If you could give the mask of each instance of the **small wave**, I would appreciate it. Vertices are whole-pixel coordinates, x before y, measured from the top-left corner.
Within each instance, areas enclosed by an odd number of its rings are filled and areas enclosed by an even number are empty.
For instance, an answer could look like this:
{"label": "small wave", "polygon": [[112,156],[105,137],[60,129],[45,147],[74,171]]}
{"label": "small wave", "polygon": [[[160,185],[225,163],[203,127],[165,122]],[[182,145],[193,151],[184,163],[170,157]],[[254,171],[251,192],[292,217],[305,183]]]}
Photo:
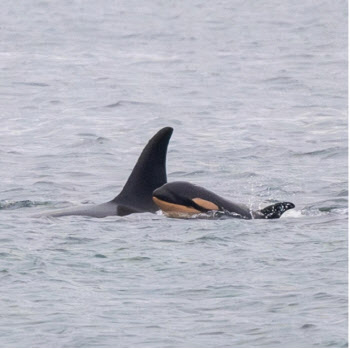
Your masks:
{"label": "small wave", "polygon": [[328,158],[336,155],[339,153],[344,154],[344,149],[341,147],[329,147],[331,148],[322,149],[306,152],[297,152],[292,155],[296,157],[321,156],[326,157]]}
{"label": "small wave", "polygon": [[300,211],[302,216],[316,216],[327,215],[332,214],[347,215],[348,211],[347,204],[347,199],[339,198],[340,199],[327,200],[320,202],[313,203],[306,206]]}
{"label": "small wave", "polygon": [[176,176],[183,176],[187,173],[184,171],[176,171],[172,172],[168,175],[173,176],[175,177]]}
{"label": "small wave", "polygon": [[202,174],[204,174],[207,172],[203,170],[198,170],[196,171],[195,171],[187,173],[184,174],[183,177],[190,177]]}
{"label": "small wave", "polygon": [[55,183],[51,181],[47,181],[41,180],[36,182],[32,185],[37,186],[51,186],[55,184]]}
{"label": "small wave", "polygon": [[121,103],[119,102],[115,102],[117,103],[113,103],[105,106],[107,108],[113,108],[121,106]]}
{"label": "small wave", "polygon": [[109,142],[109,139],[105,137],[93,135],[91,134],[79,134],[79,136],[85,137],[76,143],[69,146],[72,148],[78,148],[90,146],[94,146],[96,144],[104,144]]}
{"label": "small wave", "polygon": [[300,81],[288,76],[277,76],[279,77],[275,77],[262,80],[263,83],[267,83],[282,84],[300,83]]}
{"label": "small wave", "polygon": [[299,328],[304,329],[312,329],[316,327],[316,325],[309,323],[307,323],[303,325]]}
{"label": "small wave", "polygon": [[109,104],[104,106],[106,108],[115,108],[129,105],[144,106],[153,105],[153,103],[145,102],[136,101],[128,100],[121,100],[114,103]]}
{"label": "small wave", "polygon": [[6,201],[0,201],[0,210],[11,210],[23,208],[28,207],[33,207],[47,205],[50,203],[48,202],[40,202],[28,200],[16,201],[10,201],[4,200]]}
{"label": "small wave", "polygon": [[226,240],[227,239],[223,238],[217,236],[213,234],[207,234],[200,237],[189,241],[189,243],[199,242],[214,241],[220,241],[225,242]]}
{"label": "small wave", "polygon": [[14,82],[14,84],[19,85],[29,86],[44,87],[48,87],[49,85],[45,83],[35,82]]}
{"label": "small wave", "polygon": [[142,261],[146,261],[151,259],[150,257],[140,256],[136,256],[134,257],[127,258],[123,258],[120,260],[125,261],[135,262]]}
{"label": "small wave", "polygon": [[342,190],[336,195],[339,197],[348,197],[348,190],[346,189]]}
{"label": "small wave", "polygon": [[247,178],[258,177],[258,174],[254,172],[251,172],[247,171],[245,172],[237,173],[232,175],[232,178],[237,179],[241,179],[241,178],[245,179]]}

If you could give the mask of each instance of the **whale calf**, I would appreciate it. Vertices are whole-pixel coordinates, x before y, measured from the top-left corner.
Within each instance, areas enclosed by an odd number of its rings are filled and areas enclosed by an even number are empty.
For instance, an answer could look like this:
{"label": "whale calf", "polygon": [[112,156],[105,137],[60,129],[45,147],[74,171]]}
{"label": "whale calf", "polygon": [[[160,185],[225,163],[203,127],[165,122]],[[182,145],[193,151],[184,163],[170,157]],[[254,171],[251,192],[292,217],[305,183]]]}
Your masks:
{"label": "whale calf", "polygon": [[253,211],[247,206],[243,204],[238,204],[223,198],[216,194],[202,187],[186,182],[179,181],[165,184],[153,191],[153,200],[158,207],[163,211],[166,216],[176,218],[188,218],[201,213],[214,211],[221,212],[232,217],[244,219],[273,219],[280,218],[284,212],[295,207],[294,203],[286,202],[282,202],[271,205],[260,210]]}
{"label": "whale calf", "polygon": [[128,179],[121,192],[112,201],[97,205],[82,205],[82,206],[46,212],[45,212],[34,217],[47,216],[56,217],[73,215],[88,216],[99,218],[115,215],[124,216],[132,213],[151,212],[155,213],[159,207],[152,201],[152,194],[155,189],[162,186],[167,182],[166,165],[166,157],[168,144],[173,131],[172,127],[165,127],[156,133],[149,141],[142,152]]}

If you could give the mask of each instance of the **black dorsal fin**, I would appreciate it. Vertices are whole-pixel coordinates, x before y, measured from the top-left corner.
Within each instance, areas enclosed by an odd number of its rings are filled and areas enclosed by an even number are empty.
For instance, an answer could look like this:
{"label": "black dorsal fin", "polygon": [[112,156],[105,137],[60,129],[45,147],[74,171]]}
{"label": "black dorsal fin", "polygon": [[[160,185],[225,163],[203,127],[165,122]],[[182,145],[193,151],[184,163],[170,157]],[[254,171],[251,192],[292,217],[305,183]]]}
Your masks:
{"label": "black dorsal fin", "polygon": [[140,212],[155,212],[159,209],[154,203],[152,199],[152,192],[157,188],[161,186],[167,182],[166,165],[166,157],[168,144],[173,131],[172,127],[165,127],[156,133],[150,140],[143,150],[126,183],[120,194],[116,198],[112,200],[114,203],[123,205],[134,208]]}

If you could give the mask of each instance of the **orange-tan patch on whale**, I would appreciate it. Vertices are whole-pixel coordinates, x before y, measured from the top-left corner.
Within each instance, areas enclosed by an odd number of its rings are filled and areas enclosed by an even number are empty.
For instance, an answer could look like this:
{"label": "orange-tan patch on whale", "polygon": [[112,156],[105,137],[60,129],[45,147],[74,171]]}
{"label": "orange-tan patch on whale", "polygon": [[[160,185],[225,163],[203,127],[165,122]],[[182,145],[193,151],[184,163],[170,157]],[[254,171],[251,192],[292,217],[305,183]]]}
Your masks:
{"label": "orange-tan patch on whale", "polygon": [[153,200],[155,203],[166,215],[176,217],[174,216],[179,215],[180,216],[184,214],[190,216],[191,215],[200,213],[201,212],[191,207],[187,207],[187,206],[170,203],[159,199],[153,196]]}
{"label": "orange-tan patch on whale", "polygon": [[213,203],[209,201],[199,198],[195,198],[191,200],[196,203],[198,205],[208,210],[219,210],[219,207]]}

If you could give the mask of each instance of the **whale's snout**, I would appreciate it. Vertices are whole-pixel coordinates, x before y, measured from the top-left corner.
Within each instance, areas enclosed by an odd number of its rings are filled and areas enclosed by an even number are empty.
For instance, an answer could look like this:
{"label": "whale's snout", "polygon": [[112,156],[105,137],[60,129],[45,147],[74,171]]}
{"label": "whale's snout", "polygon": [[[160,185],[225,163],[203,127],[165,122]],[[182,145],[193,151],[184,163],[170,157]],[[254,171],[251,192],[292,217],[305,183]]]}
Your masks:
{"label": "whale's snout", "polygon": [[284,202],[283,204],[285,208],[285,210],[287,210],[295,208],[295,205],[293,203],[289,202]]}

